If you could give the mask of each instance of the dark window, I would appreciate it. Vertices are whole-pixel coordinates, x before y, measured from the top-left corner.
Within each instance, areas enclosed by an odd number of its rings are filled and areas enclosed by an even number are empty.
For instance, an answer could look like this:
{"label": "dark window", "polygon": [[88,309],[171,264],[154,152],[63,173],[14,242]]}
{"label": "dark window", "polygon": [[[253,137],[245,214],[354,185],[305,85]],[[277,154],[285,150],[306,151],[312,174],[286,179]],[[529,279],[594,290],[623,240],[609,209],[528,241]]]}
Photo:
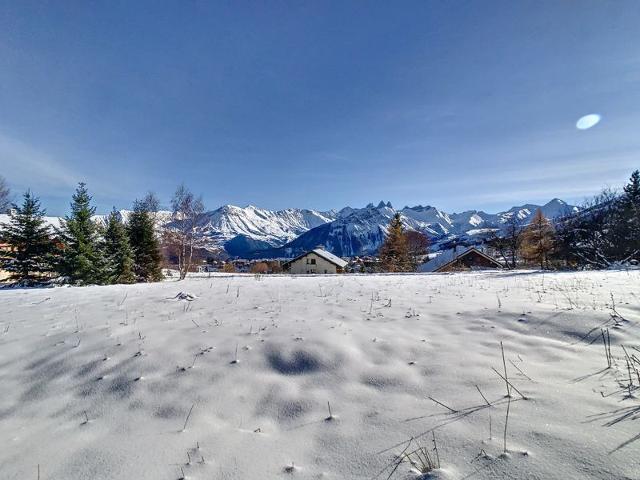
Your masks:
{"label": "dark window", "polygon": [[310,261],[311,264],[314,265],[316,264],[316,259],[312,258]]}

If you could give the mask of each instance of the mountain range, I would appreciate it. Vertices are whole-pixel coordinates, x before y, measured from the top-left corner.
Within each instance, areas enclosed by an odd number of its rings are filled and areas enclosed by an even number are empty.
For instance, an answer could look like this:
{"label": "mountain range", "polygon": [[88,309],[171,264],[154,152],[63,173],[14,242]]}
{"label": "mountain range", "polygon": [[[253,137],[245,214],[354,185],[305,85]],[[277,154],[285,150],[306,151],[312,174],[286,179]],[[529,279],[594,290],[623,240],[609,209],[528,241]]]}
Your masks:
{"label": "mountain range", "polygon": [[377,205],[371,204],[359,209],[347,208],[340,210],[334,220],[308,230],[293,240],[277,248],[243,252],[244,256],[270,258],[291,257],[320,245],[336,255],[342,256],[371,255],[377,252],[386,235],[389,222],[396,213],[400,213],[405,228],[422,232],[430,237],[433,250],[437,250],[453,242],[480,243],[488,233],[503,230],[508,219],[515,215],[522,225],[528,224],[539,207],[546,217],[551,219],[577,212],[578,208],[558,199],[554,199],[543,205],[529,204],[512,208],[506,211],[493,214],[477,210],[471,210],[459,213],[447,213],[431,206],[405,207],[397,211],[389,202],[381,202]]}
{"label": "mountain range", "polygon": [[[515,215],[523,224],[527,224],[539,207],[547,218],[554,218],[578,211],[578,208],[556,198],[543,205],[529,204],[515,207],[499,213],[489,213],[478,210],[471,210],[459,213],[447,213],[432,206],[406,206],[399,210],[394,209],[390,202],[368,205],[363,208],[346,207],[340,210],[321,211],[293,208],[276,211],[258,208],[252,205],[241,207],[226,205],[203,214],[197,226],[197,232],[203,246],[211,252],[245,258],[270,258],[291,257],[320,245],[338,256],[374,255],[385,238],[388,224],[396,213],[400,213],[405,228],[423,232],[430,237],[433,250],[437,250],[452,242],[479,243],[487,233],[501,230],[509,218]],[[161,211],[156,216],[159,226],[171,224],[171,212]],[[61,223],[59,217],[46,217],[47,222],[56,227]],[[126,222],[129,212],[123,209],[119,214]],[[0,224],[9,221],[9,216],[0,214]],[[97,214],[93,219],[102,223],[106,216]]]}

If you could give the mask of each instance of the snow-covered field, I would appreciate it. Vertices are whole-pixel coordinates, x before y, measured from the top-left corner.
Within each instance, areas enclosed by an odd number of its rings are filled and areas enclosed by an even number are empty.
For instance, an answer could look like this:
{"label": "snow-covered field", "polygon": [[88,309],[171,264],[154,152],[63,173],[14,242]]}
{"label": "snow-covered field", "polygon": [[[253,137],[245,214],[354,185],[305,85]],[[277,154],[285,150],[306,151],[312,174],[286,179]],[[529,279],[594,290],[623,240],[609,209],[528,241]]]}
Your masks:
{"label": "snow-covered field", "polygon": [[[432,478],[469,479],[640,479],[640,389],[628,391],[629,374],[621,345],[640,359],[640,271],[548,274],[518,272],[424,275],[286,277],[218,276],[144,285],[0,291],[0,479],[36,479],[39,464],[41,479],[115,479],[176,480],[184,475],[190,479],[386,479],[411,436],[411,450],[421,446],[432,449],[434,432],[441,466]],[[600,329],[609,327],[614,365],[608,369]],[[507,372],[513,387],[510,401],[498,372],[504,372],[499,341],[503,341]],[[390,478],[417,478],[409,463],[402,463]],[[507,454],[503,454],[505,413],[508,407]],[[191,300],[175,298],[181,292],[194,296]]]}

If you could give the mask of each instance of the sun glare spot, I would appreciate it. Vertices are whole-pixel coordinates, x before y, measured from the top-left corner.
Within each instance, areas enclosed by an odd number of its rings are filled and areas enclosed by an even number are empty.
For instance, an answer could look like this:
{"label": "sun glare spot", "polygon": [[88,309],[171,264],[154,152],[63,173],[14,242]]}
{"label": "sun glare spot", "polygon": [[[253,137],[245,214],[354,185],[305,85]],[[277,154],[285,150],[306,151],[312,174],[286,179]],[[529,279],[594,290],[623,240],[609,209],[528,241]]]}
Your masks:
{"label": "sun glare spot", "polygon": [[580,130],[586,130],[592,128],[600,122],[601,118],[600,114],[590,114],[585,116],[584,116],[579,119],[576,124],[576,128]]}

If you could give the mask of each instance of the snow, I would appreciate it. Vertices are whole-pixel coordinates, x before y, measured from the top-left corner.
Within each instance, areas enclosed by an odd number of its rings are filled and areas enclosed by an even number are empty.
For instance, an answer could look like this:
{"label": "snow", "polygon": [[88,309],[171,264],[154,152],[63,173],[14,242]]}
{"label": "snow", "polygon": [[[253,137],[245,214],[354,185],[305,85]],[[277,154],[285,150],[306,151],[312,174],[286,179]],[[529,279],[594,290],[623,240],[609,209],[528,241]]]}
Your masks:
{"label": "snow", "polygon": [[442,251],[437,255],[432,258],[428,261],[419,266],[419,272],[435,272],[439,268],[452,261],[457,257],[461,255],[472,247],[456,246],[455,248],[449,249]]}
{"label": "snow", "polygon": [[[206,240],[205,245],[211,249],[222,248],[225,242],[239,235],[243,235],[252,239],[263,241],[272,246],[280,246],[312,228],[333,221],[337,213],[332,211],[322,212],[311,210],[294,208],[276,211],[261,209],[252,205],[241,207],[226,205],[213,211],[205,213],[201,222],[197,229],[199,234]],[[160,211],[155,213],[158,228],[170,223],[173,215],[170,211]],[[60,228],[61,217],[44,217],[44,221],[56,229]],[[105,224],[108,214],[92,216],[95,222]],[[119,214],[123,221],[127,221],[132,211],[126,210],[119,210]],[[0,225],[10,222],[10,215],[0,214]]]}
{"label": "snow", "polygon": [[389,223],[396,213],[400,213],[405,228],[422,232],[432,237],[432,250],[438,250],[455,239],[473,243],[478,241],[478,236],[482,236],[495,232],[499,235],[508,220],[515,214],[524,226],[529,223],[538,208],[549,218],[555,218],[564,214],[577,211],[577,207],[570,206],[561,200],[555,199],[541,206],[531,204],[513,208],[507,211],[493,214],[475,210],[449,214],[431,206],[406,206],[401,210],[395,210],[390,203],[382,201],[376,206],[372,203],[361,209],[346,208],[340,211],[334,221],[311,229],[283,247],[279,253],[283,255],[297,254],[309,250],[320,242],[329,250],[336,254],[343,256],[372,255],[378,251],[385,237]]}
{"label": "snow", "polygon": [[314,253],[328,261],[342,268],[346,267],[348,263],[344,260],[323,249],[318,248],[313,250]]}
{"label": "snow", "polygon": [[[48,225],[53,228],[58,229],[60,228],[60,218],[58,217],[45,216],[43,219],[44,223]],[[11,224],[11,216],[7,214],[0,214],[0,231],[3,224]]]}
{"label": "snow", "polygon": [[[171,220],[171,212],[167,211],[160,211],[153,213],[156,219],[157,227],[158,229]],[[61,229],[61,223],[64,217],[44,216],[43,219],[44,223],[50,226],[55,231]],[[94,222],[102,225],[106,225],[108,214],[102,215],[95,215],[91,217]],[[11,216],[7,214],[0,214],[0,230],[2,225],[11,223]],[[131,213],[129,210],[120,210],[118,213],[123,221],[127,222]]]}
{"label": "snow", "polygon": [[[430,448],[434,431],[442,468],[423,478],[471,479],[638,479],[640,470],[640,389],[628,395],[622,345],[638,356],[640,271],[544,273],[518,271],[456,274],[289,276],[211,275],[153,284],[0,291],[0,430],[2,434],[0,469],[2,480],[34,478],[39,464],[42,479],[103,479],[130,478],[151,480],[202,479],[387,479],[390,469],[375,477],[401,453],[408,441]],[[513,391],[509,405],[504,383],[492,369],[504,371],[499,343],[503,342],[509,379],[527,400]],[[599,328],[609,327],[615,365],[607,369]],[[401,465],[392,478],[419,478],[407,463]],[[503,431],[508,403],[507,454],[503,454]],[[485,403],[476,386],[492,405]]]}
{"label": "snow", "polygon": [[205,215],[198,229],[201,234],[209,239],[209,247],[220,247],[227,241],[239,235],[262,241],[272,246],[279,246],[294,239],[310,229],[333,220],[336,212],[321,212],[303,209],[288,209],[276,211],[261,209],[252,205],[241,207],[226,205]]}
{"label": "snow", "polygon": [[[515,215],[526,225],[539,207],[548,219],[579,210],[556,198],[540,207],[531,204],[515,207],[505,212],[491,214],[477,210],[448,214],[432,206],[405,207],[401,210],[395,210],[390,202],[381,201],[376,207],[373,203],[358,209],[346,207],[339,211],[320,211],[292,208],[277,211],[264,209],[251,205],[244,207],[226,205],[204,214],[196,229],[204,247],[212,251],[226,248],[231,255],[251,258],[256,251],[274,249],[282,246],[282,251],[265,253],[266,257],[291,256],[313,248],[320,243],[335,254],[348,256],[376,254],[383,241],[390,221],[397,212],[401,213],[405,228],[426,233],[433,238],[432,249],[439,249],[440,245],[456,238],[475,242],[474,236],[481,236],[493,231],[498,233],[509,217]],[[170,223],[172,215],[169,211],[156,212],[156,221],[158,229]],[[45,217],[46,222],[58,228],[61,220],[56,217]],[[127,221],[131,211],[119,210],[121,218]],[[107,215],[94,215],[94,221],[104,223]],[[0,225],[9,221],[9,215],[0,215]]]}

